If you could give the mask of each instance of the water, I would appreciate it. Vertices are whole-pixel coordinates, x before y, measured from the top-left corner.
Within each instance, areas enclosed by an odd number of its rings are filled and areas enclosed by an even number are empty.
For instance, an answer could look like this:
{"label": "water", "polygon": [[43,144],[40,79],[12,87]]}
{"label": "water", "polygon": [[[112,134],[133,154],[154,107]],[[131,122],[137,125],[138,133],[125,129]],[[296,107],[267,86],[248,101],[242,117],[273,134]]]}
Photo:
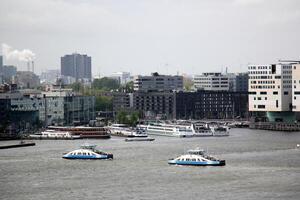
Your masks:
{"label": "water", "polygon": [[[211,137],[201,138],[179,138],[157,137],[154,142],[124,142],[124,138],[115,137],[109,140],[89,140],[90,143],[96,144],[103,150],[113,153],[115,159],[111,161],[105,160],[66,160],[61,158],[62,154],[78,148],[85,141],[81,140],[67,141],[36,141],[37,146],[21,148],[0,150],[0,199],[10,200],[31,199],[43,200],[53,199],[57,200],[66,199],[74,200],[79,199],[145,199],[237,199],[300,199],[300,150],[295,149],[297,143],[300,143],[300,133],[289,133],[242,129],[232,129],[229,137],[215,138]],[[212,154],[226,160],[226,166],[220,167],[173,166],[166,163],[168,159],[178,156],[188,149],[198,147],[206,149]],[[0,145],[9,144],[13,141],[0,142]]]}

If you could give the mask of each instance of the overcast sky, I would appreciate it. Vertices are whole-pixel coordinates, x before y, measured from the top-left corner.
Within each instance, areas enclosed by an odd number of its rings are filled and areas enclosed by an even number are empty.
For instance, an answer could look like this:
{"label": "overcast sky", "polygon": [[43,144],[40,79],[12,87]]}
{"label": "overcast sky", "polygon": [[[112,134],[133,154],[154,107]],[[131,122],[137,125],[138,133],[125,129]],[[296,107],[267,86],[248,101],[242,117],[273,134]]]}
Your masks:
{"label": "overcast sky", "polygon": [[[150,0],[146,1],[140,0],[0,0],[0,43],[4,43],[18,50],[29,49],[36,54],[35,63],[37,73],[50,69],[60,69],[60,57],[74,52],[89,54],[92,58],[93,75],[108,75],[116,71],[128,71],[134,74],[148,74],[154,71],[171,74],[181,73],[196,74],[208,71],[224,71],[227,66],[230,72],[246,71],[249,63],[265,64],[275,62],[279,59],[300,59],[300,0]],[[18,64],[19,70],[26,69],[26,64],[18,62],[12,59],[5,59],[6,64]]]}

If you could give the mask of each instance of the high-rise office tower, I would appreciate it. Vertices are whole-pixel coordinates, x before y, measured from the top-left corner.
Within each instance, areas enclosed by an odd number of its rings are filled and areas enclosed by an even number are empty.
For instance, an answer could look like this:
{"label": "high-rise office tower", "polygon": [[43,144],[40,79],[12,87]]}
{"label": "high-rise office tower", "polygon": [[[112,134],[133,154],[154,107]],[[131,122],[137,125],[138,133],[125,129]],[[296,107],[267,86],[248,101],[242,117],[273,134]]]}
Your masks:
{"label": "high-rise office tower", "polygon": [[61,75],[64,76],[68,76],[73,77],[77,80],[91,80],[91,57],[86,55],[82,55],[77,53],[74,53],[70,55],[66,55],[62,57],[61,58]]}

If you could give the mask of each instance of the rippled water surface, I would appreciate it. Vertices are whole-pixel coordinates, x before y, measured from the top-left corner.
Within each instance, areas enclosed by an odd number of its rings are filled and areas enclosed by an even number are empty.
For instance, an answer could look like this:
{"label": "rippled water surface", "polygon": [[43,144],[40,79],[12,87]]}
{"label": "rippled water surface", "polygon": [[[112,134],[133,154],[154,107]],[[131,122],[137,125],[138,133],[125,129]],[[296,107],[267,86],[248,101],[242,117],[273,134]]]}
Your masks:
{"label": "rippled water surface", "polygon": [[[39,200],[48,199],[58,200],[65,199],[179,199],[291,199],[300,199],[300,150],[295,149],[297,143],[300,143],[300,133],[289,133],[242,129],[232,129],[230,137],[180,138],[156,137],[155,142],[125,142],[123,138],[114,137],[108,140],[89,140],[89,143],[97,144],[102,150],[114,153],[114,160],[110,161],[104,160],[65,160],[61,158],[63,153],[77,149],[85,140],[63,141],[53,141],[45,140],[36,142],[36,146],[12,149],[0,150],[0,199],[22,200],[33,199]],[[207,149],[209,153],[226,160],[226,167],[208,167],[172,166],[167,164],[167,160],[180,155],[189,149],[198,147]],[[15,143],[17,141],[1,141],[0,145]]]}

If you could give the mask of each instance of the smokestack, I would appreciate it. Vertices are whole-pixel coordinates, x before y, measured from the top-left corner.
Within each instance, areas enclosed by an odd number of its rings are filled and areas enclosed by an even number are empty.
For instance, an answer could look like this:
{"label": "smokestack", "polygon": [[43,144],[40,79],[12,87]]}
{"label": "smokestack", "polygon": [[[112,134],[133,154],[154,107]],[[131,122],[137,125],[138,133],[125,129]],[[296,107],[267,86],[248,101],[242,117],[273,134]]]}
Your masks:
{"label": "smokestack", "polygon": [[27,71],[30,71],[30,63],[31,62],[27,61]]}
{"label": "smokestack", "polygon": [[34,61],[32,61],[32,71],[34,74]]}

